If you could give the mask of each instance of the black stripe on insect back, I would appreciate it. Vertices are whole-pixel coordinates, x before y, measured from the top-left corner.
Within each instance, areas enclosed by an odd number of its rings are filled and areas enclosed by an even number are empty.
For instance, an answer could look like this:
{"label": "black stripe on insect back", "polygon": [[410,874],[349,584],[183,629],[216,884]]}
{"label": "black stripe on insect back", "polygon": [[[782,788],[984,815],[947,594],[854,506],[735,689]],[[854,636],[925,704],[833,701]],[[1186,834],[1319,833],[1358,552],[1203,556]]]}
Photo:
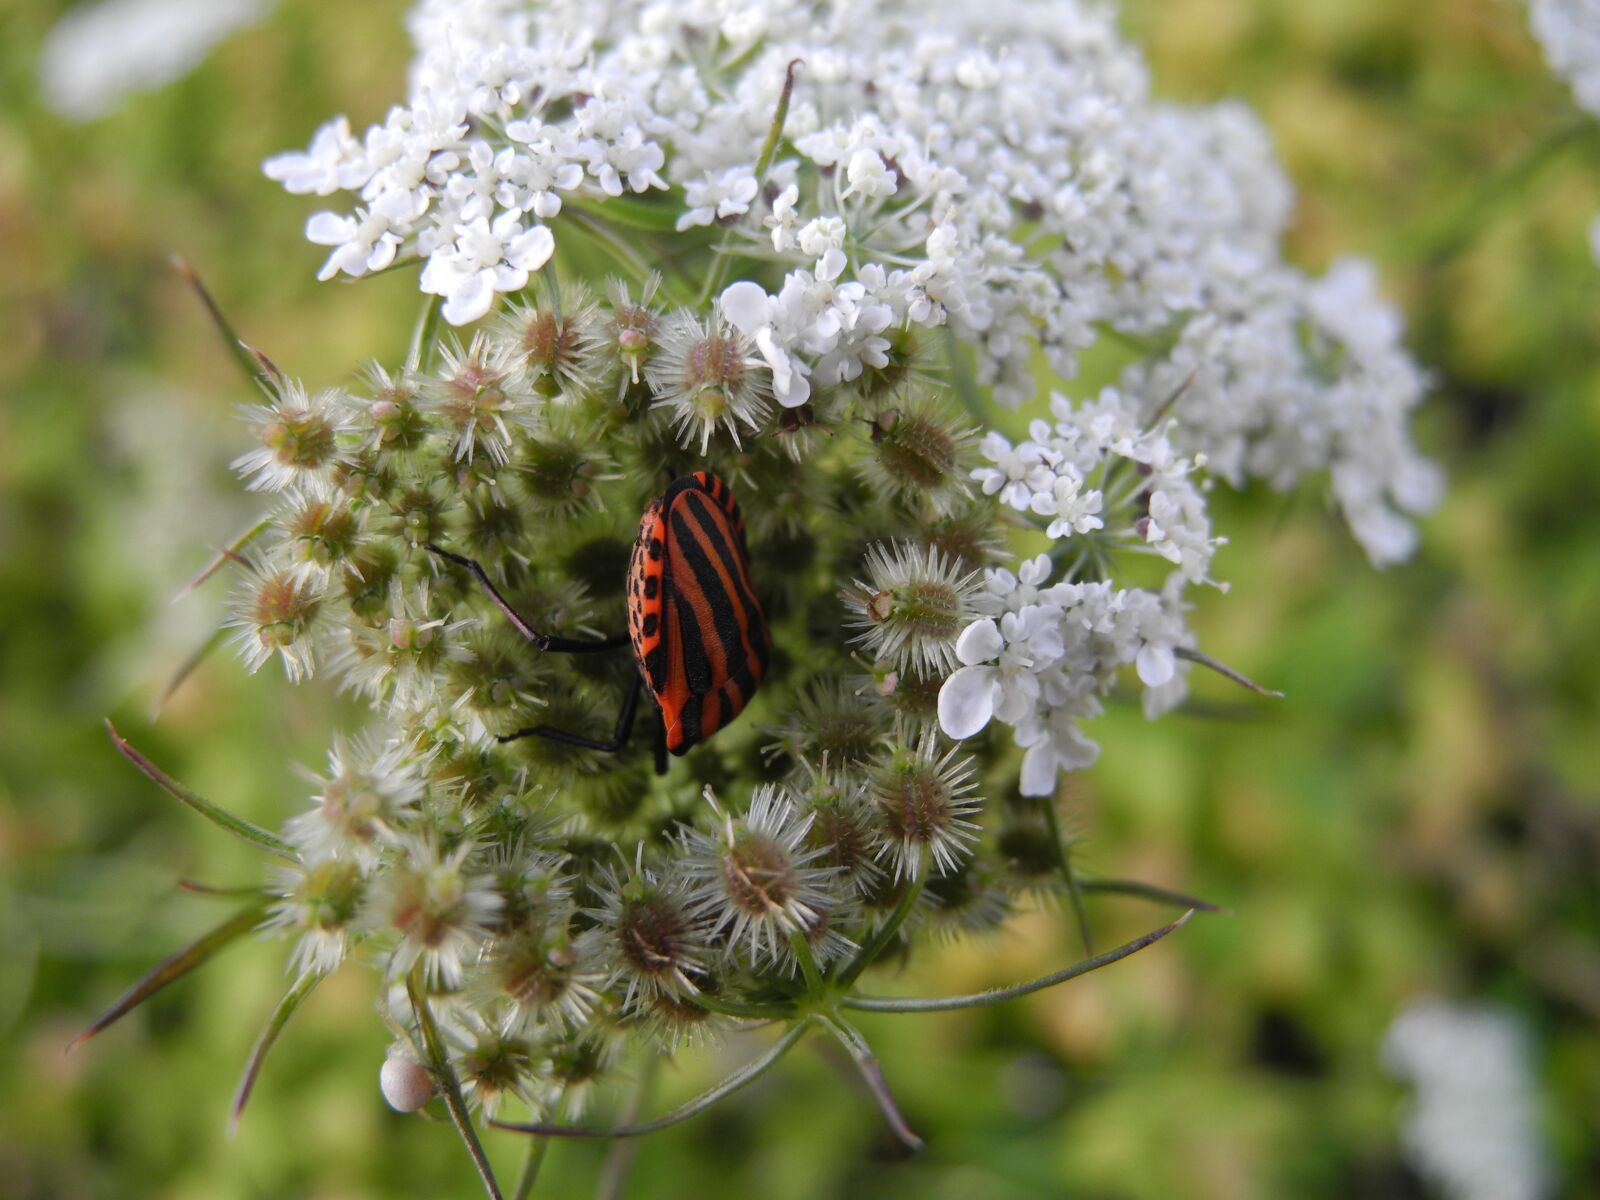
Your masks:
{"label": "black stripe on insect back", "polygon": [[[735,591],[733,598],[742,610],[744,619],[742,625],[748,646],[748,654],[753,655],[764,672],[768,659],[768,640],[760,607],[752,594],[748,568],[748,560],[742,546],[730,546],[725,538],[719,537],[715,529],[707,529],[709,538],[721,564],[733,583]],[[731,669],[737,667],[738,661],[730,658]]]}
{"label": "black stripe on insect back", "polygon": [[[761,610],[751,591],[747,563],[748,559],[741,536],[738,546],[731,545],[715,526],[699,521],[699,514],[695,513],[697,522],[704,531],[727,575],[733,581],[734,593],[731,598],[736,602],[744,621],[744,627],[755,633],[760,622],[757,618]],[[762,639],[752,639],[752,647],[756,642]]]}
{"label": "black stripe on insect back", "polygon": [[[736,592],[729,594],[719,573],[693,530],[700,527],[714,547],[721,547],[721,542],[716,529],[702,526],[675,506],[671,515],[673,545],[694,572],[696,584],[704,597],[714,631],[721,644],[730,673],[749,657],[737,605],[744,610],[744,620],[748,624],[750,611],[736,570],[729,570]],[[709,676],[705,688],[693,688],[698,695],[710,689]],[[675,585],[681,592],[684,581],[674,580]]]}
{"label": "black stripe on insect back", "polygon": [[[699,622],[691,606],[675,596],[665,611],[677,615],[676,628],[669,633],[679,639],[686,683],[690,696],[701,697],[711,690],[711,667]],[[673,625],[669,618],[668,625]]]}

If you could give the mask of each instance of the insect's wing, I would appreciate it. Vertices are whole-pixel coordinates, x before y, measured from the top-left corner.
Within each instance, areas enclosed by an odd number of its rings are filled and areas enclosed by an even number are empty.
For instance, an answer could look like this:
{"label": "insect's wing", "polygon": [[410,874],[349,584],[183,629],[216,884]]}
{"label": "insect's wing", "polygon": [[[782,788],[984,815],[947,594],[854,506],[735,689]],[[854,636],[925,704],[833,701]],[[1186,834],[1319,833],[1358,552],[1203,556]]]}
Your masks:
{"label": "insect's wing", "polygon": [[662,623],[666,639],[664,687],[656,694],[665,722],[669,750],[679,755],[733,720],[757,689],[770,659],[770,637],[753,585],[740,524],[730,491],[714,476],[679,481],[664,498],[665,553]]}

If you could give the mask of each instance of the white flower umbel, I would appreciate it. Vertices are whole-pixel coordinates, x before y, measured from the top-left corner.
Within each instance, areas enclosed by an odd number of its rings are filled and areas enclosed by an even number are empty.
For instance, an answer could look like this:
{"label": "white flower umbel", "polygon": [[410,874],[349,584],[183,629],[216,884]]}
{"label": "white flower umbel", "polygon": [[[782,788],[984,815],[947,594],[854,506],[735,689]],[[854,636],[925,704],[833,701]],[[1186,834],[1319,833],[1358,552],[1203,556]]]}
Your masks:
{"label": "white flower umbel", "polygon": [[444,1010],[438,1023],[451,1064],[466,1100],[492,1118],[508,1097],[531,1107],[538,1105],[543,1094],[534,1044],[528,1035],[514,1024],[491,1020],[474,1010],[452,1007]]}
{"label": "white flower umbel", "polygon": [[1193,645],[1183,620],[1182,571],[1173,572],[1163,593],[1114,587],[1109,581],[1047,584],[1052,568],[1048,554],[1023,563],[1019,574],[991,569],[973,605],[983,615],[963,630],[954,650],[962,665],[943,682],[938,701],[940,727],[952,739],[974,737],[996,719],[1013,727],[1017,744],[1025,748],[1021,784],[1023,795],[1052,795],[1059,770],[1077,770],[1094,763],[1099,747],[1082,732],[1081,722],[1101,714],[1103,696],[1114,684],[1119,670],[1132,664],[1145,688],[1145,710],[1151,717],[1172,708],[1184,695],[1183,674],[1175,650]]}
{"label": "white flower umbel", "polygon": [[[293,191],[347,196],[346,207],[314,216],[307,232],[333,249],[323,273],[364,274],[407,258],[427,260],[420,286],[446,298],[445,319],[468,323],[525,286],[570,228],[625,244],[641,226],[677,240],[669,256],[691,294],[717,299],[783,411],[875,372],[901,369],[916,342],[948,334],[971,350],[979,387],[1011,407],[1034,395],[1037,362],[1071,379],[1081,351],[1112,330],[1138,351],[1123,386],[1137,428],[1150,425],[1162,400],[1193,375],[1172,441],[1175,456],[1212,458],[1223,478],[1264,477],[1279,485],[1333,467],[1336,493],[1373,558],[1387,562],[1410,549],[1409,517],[1432,506],[1438,486],[1410,443],[1407,423],[1426,383],[1399,346],[1399,328],[1359,267],[1314,280],[1282,262],[1280,246],[1292,198],[1262,125],[1240,104],[1188,108],[1152,100],[1143,61],[1117,34],[1112,11],[1086,0],[965,2],[932,0],[913,9],[879,0],[822,8],[785,0],[753,7],[605,0],[579,6],[423,0],[410,19],[417,50],[407,99],[360,137],[339,117],[314,134],[309,149],[268,160],[266,171]],[[687,442],[703,444],[719,423],[741,431],[766,419],[757,402],[724,417],[732,393],[706,395],[654,381]],[[1591,5],[1545,0],[1534,12],[1575,63],[1593,41]],[[1063,531],[1093,520],[1092,483],[1078,492],[1067,475],[1029,493],[1050,497]],[[1016,504],[1015,483],[1038,465],[994,442],[996,471],[981,482]],[[769,143],[774,111],[782,109],[784,138]],[[729,278],[725,265],[742,259],[747,278]]]}
{"label": "white flower umbel", "polygon": [[358,933],[356,924],[366,885],[359,866],[350,859],[320,858],[277,871],[269,889],[275,897],[268,910],[266,927],[284,930],[297,939],[289,961],[293,974],[328,974],[342,963]]}
{"label": "white flower umbel", "polygon": [[462,631],[472,623],[470,617],[454,620],[437,610],[433,593],[425,581],[406,588],[398,578],[389,585],[387,616],[372,624],[356,618],[346,622],[330,659],[344,686],[386,704],[393,714],[416,713],[433,702],[443,666],[468,661],[471,653],[462,641]]}
{"label": "white flower umbel", "polygon": [[234,459],[232,465],[253,491],[281,491],[294,484],[325,481],[341,459],[341,443],[351,429],[348,406],[339,392],[325,391],[309,395],[300,382],[270,373],[264,385],[267,403],[239,406],[239,413],[252,425],[257,447]]}
{"label": "white flower umbel", "polygon": [[[1553,71],[1568,82],[1578,105],[1592,115],[1600,118],[1600,5],[1590,0],[1528,0],[1530,24]],[[1591,225],[1590,242],[1594,258],[1600,265],[1600,216]]]}
{"label": "white flower umbel", "polygon": [[286,676],[293,682],[312,676],[318,660],[325,592],[319,580],[300,571],[282,555],[269,555],[260,561],[244,560],[241,578],[233,594],[224,627],[236,630],[231,642],[249,670],[254,673],[276,655],[281,658]]}
{"label": "white flower umbel", "polygon": [[485,996],[505,1003],[518,1021],[553,1020],[574,1027],[584,1024],[599,999],[598,987],[605,981],[599,958],[601,936],[593,931],[575,933],[570,929],[567,914],[556,914],[551,918],[497,940],[485,964],[487,976]]}
{"label": "white flower umbel", "polygon": [[768,413],[771,391],[767,367],[754,353],[750,338],[715,315],[704,320],[682,310],[662,320],[658,332],[658,347],[643,370],[654,395],[654,406],[667,414],[682,445],[705,453],[714,432],[722,427],[738,446],[741,427],[750,433],[759,429]]}
{"label": "white flower umbel", "polygon": [[470,462],[480,450],[498,465],[509,461],[516,431],[536,428],[539,404],[527,384],[524,370],[518,363],[513,346],[478,334],[465,349],[457,345],[445,345],[441,351],[442,364],[435,376],[425,382],[422,394],[430,410],[438,414],[455,434],[454,457]]}
{"label": "white flower umbel", "polygon": [[888,859],[895,879],[921,879],[929,869],[936,875],[949,875],[970,852],[977,837],[976,817],[983,800],[976,792],[974,760],[960,755],[955,747],[940,754],[936,736],[929,732],[912,747],[902,747],[871,773],[867,794],[878,818],[879,859]]}
{"label": "white flower umbel", "polygon": [[1570,84],[1578,104],[1590,113],[1600,118],[1600,8],[1590,0],[1528,0],[1530,23],[1552,69]]}
{"label": "white flower umbel", "polygon": [[602,961],[610,966],[605,988],[619,992],[623,1006],[630,1010],[662,998],[673,999],[697,992],[695,977],[704,975],[709,954],[706,923],[694,909],[687,893],[687,877],[676,873],[666,876],[643,865],[643,844],[639,844],[634,862],[618,872],[603,868],[598,907],[587,911],[601,934]]}
{"label": "white flower umbel", "polygon": [[956,666],[955,641],[972,614],[970,602],[978,587],[979,573],[963,571],[957,563],[935,547],[920,547],[907,543],[875,544],[864,559],[865,579],[859,578],[841,594],[849,615],[847,624],[862,631],[852,638],[877,660],[891,664],[896,670],[934,677]]}
{"label": "white flower umbel", "polygon": [[1414,1104],[1400,1132],[1407,1159],[1450,1200],[1540,1200],[1555,1195],[1548,1153],[1540,1133],[1540,1112],[1526,1031],[1509,1012],[1492,1006],[1424,1000],[1411,1004],[1392,1022],[1382,1042],[1382,1060],[1390,1074],[1415,1086]]}

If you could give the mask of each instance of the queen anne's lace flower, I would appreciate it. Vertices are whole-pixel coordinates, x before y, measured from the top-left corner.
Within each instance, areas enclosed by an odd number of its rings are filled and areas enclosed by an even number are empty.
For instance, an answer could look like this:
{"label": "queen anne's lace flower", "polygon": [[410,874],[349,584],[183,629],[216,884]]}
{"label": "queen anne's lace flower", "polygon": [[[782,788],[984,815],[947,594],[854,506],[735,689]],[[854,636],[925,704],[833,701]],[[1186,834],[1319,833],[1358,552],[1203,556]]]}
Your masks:
{"label": "queen anne's lace flower", "polygon": [[[406,257],[426,259],[420,286],[443,297],[446,320],[471,323],[548,261],[562,230],[563,198],[580,197],[603,222],[610,197],[647,196],[681,229],[720,224],[725,242],[760,249],[787,273],[776,293],[759,280],[738,280],[722,293],[721,311],[753,344],[781,409],[805,406],[816,391],[886,367],[896,334],[944,325],[975,352],[978,382],[1012,406],[1032,395],[1036,351],[1064,378],[1107,328],[1136,339],[1158,333],[1117,390],[1128,421],[1235,484],[1255,475],[1285,488],[1309,472],[1332,469],[1334,492],[1368,553],[1381,564],[1406,556],[1415,542],[1408,518],[1435,503],[1438,480],[1411,447],[1405,423],[1426,382],[1398,346],[1398,323],[1374,295],[1368,268],[1341,264],[1320,281],[1283,264],[1278,249],[1291,198],[1260,124],[1238,104],[1186,109],[1152,101],[1142,65],[1101,8],[1069,0],[1046,7],[1005,0],[976,7],[947,0],[904,10],[892,4],[661,4],[638,0],[540,6],[467,0],[423,0],[410,20],[418,47],[409,100],[358,140],[341,117],[320,129],[308,150],[271,159],[266,170],[293,191],[356,194],[350,212],[314,216],[307,234],[332,248],[323,274],[372,272]],[[1052,518],[1056,538],[1094,528],[1096,489],[1065,467],[1042,480],[1032,450],[993,438],[983,490]],[[1207,548],[1192,495],[1171,487],[1152,505],[1150,546],[1202,577]],[[1538,0],[1534,18],[1588,96],[1582,46],[1596,40],[1580,5]],[[776,160],[758,174],[773,107],[795,62],[793,93]],[[701,49],[720,38],[743,50],[712,66]],[[1155,429],[1160,411],[1179,390],[1170,431]],[[655,196],[672,183],[684,199]]]}
{"label": "queen anne's lace flower", "polygon": [[[1368,267],[1346,262],[1313,279],[1280,259],[1290,195],[1260,125],[1241,107],[1184,108],[1152,100],[1142,63],[1099,3],[675,0],[421,0],[409,19],[417,50],[405,101],[360,135],[339,117],[265,168],[289,190],[328,198],[306,223],[327,279],[414,266],[426,301],[406,360],[371,369],[363,389],[310,392],[259,358],[268,395],[246,410],[255,443],[234,465],[275,511],[246,537],[231,625],[249,668],[279,657],[292,680],[322,669],[374,710],[379,737],[337,745],[281,840],[296,862],[269,886],[269,924],[291,935],[301,984],[364,951],[386,971],[385,1016],[426,1056],[425,996],[461,1092],[487,1110],[509,1097],[571,1116],[634,1036],[667,1049],[751,1016],[826,1013],[872,958],[926,928],[992,928],[1022,892],[1071,870],[1042,798],[1100,753],[1086,728],[1115,688],[1139,689],[1151,717],[1182,701],[1198,647],[1187,620],[1192,589],[1225,586],[1208,497],[1215,481],[1289,487],[1320,473],[1375,562],[1407,555],[1439,480],[1409,442],[1408,420],[1425,387]],[[638,639],[661,632],[696,696],[722,686],[718,741],[656,783],[632,729],[659,727],[620,630],[626,581]],[[696,471],[722,508],[674,528],[673,581],[627,566],[644,506]],[[1096,392],[1071,387],[1082,353],[1112,335],[1122,369]],[[433,1089],[403,1054],[384,1073],[393,1103],[415,1109]],[[687,804],[686,777],[719,780],[710,811]],[[997,566],[1001,533],[1015,529],[1034,557]],[[716,601],[752,585],[737,628]],[[1033,417],[1006,423],[991,401]]]}

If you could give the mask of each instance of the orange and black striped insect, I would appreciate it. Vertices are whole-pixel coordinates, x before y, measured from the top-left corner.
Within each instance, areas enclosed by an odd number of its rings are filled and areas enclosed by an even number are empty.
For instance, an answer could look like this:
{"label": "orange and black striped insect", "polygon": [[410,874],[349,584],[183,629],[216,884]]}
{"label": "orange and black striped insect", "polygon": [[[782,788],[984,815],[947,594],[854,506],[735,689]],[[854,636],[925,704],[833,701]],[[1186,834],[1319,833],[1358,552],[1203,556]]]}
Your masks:
{"label": "orange and black striped insect", "polygon": [[679,757],[735,719],[758,688],[770,662],[771,638],[751,577],[743,522],[733,491],[716,475],[704,470],[678,479],[645,508],[626,577],[628,633],[598,640],[564,638],[535,631],[507,602],[477,562],[430,543],[429,550],[469,571],[518,632],[544,652],[596,653],[631,644],[638,670],[627,691],[611,738],[601,739],[535,724],[498,738],[502,743],[531,735],[597,751],[616,751],[626,744],[632,732],[641,691],[647,686],[659,715],[655,769],[666,772],[666,752]]}

